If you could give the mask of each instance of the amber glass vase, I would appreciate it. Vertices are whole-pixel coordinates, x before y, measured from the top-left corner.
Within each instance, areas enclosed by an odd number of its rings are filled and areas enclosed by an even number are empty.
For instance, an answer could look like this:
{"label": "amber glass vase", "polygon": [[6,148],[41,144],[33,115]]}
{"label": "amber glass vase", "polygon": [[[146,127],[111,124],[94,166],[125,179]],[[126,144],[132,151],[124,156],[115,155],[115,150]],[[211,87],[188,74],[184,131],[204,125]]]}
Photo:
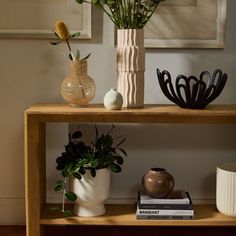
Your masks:
{"label": "amber glass vase", "polygon": [[74,107],[87,105],[94,97],[96,92],[96,86],[94,81],[87,73],[87,61],[85,60],[75,60],[70,62],[70,74],[62,81],[61,88],[61,94],[64,99],[65,100],[72,106]]}

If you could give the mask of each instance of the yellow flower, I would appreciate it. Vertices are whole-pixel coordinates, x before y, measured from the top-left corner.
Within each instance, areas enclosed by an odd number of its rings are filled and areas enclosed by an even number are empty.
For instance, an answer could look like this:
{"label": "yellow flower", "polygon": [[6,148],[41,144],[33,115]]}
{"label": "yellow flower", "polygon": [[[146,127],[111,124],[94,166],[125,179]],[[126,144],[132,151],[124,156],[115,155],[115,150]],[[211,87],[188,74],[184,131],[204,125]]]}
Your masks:
{"label": "yellow flower", "polygon": [[63,21],[57,21],[55,24],[55,31],[60,39],[63,40],[68,40],[70,38],[70,34],[67,26],[66,25]]}

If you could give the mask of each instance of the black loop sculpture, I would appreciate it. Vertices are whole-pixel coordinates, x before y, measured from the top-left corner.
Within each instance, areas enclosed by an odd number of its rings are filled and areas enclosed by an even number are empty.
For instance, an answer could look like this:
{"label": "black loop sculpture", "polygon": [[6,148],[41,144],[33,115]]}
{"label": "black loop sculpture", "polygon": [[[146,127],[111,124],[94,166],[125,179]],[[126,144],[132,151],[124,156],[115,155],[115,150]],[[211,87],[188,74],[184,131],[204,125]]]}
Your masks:
{"label": "black loop sculpture", "polygon": [[208,71],[204,71],[200,74],[200,78],[198,79],[194,76],[187,77],[183,75],[177,76],[174,86],[172,83],[171,76],[169,72],[166,70],[161,71],[157,68],[157,76],[162,91],[167,98],[179,106],[183,108],[197,109],[201,109],[205,108],[208,104],[218,97],[222,91],[226,83],[227,79],[227,74],[222,72],[220,69],[215,70],[212,77]]}

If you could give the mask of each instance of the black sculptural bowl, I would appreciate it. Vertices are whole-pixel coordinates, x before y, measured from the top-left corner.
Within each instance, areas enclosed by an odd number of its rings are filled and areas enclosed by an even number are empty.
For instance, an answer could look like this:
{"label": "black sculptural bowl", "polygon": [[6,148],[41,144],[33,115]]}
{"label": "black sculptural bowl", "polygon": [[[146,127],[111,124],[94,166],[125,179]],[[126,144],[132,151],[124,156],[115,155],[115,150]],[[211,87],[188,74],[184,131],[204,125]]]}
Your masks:
{"label": "black sculptural bowl", "polygon": [[199,79],[194,76],[187,77],[183,75],[177,76],[175,83],[172,83],[171,77],[170,73],[166,70],[161,71],[157,68],[157,75],[161,89],[164,94],[168,99],[176,104],[182,108],[199,109],[203,109],[211,102],[219,96],[223,89],[226,83],[227,79],[227,74],[222,72],[220,69],[215,70],[212,76],[208,71],[204,71],[200,74]]}

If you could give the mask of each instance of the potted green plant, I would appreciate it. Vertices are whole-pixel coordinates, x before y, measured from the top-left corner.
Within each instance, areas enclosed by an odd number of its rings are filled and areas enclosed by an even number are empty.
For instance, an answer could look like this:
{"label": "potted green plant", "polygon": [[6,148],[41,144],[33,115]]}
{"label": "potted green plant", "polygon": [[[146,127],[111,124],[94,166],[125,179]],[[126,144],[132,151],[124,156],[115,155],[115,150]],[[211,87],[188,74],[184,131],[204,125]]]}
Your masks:
{"label": "potted green plant", "polygon": [[[104,200],[109,196],[110,175],[110,171],[117,173],[121,171],[121,166],[124,161],[124,157],[128,155],[125,150],[120,147],[125,140],[125,137],[116,138],[116,143],[114,140],[113,134],[116,128],[113,124],[112,127],[104,134],[100,135],[96,125],[95,128],[95,140],[88,145],[82,141],[82,131],[77,131],[72,134],[69,134],[69,141],[67,145],[65,145],[65,150],[56,160],[57,165],[56,169],[60,171],[63,178],[63,180],[56,181],[55,191],[62,192],[63,197],[62,202],[62,208],[56,209],[61,211],[66,215],[71,214],[71,212],[65,209],[65,199],[72,201],[77,201],[74,209],[74,213],[81,216],[97,216],[105,213]],[[72,177],[72,183],[71,185],[72,189],[69,189],[68,184],[70,177]]]}
{"label": "potted green plant", "polygon": [[143,107],[144,103],[144,82],[145,60],[144,35],[144,27],[156,11],[157,8],[160,3],[166,0],[90,0],[92,1],[84,0],[75,0],[78,4],[89,3],[102,10],[116,26],[117,30],[117,91],[120,92],[123,98],[123,107]]}

